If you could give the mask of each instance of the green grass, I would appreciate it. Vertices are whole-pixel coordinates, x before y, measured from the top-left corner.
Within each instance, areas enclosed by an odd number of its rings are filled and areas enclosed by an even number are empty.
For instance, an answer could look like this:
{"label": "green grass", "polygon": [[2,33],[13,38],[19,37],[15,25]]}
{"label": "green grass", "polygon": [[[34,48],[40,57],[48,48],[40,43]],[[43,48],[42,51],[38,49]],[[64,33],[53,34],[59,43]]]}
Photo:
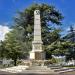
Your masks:
{"label": "green grass", "polygon": [[65,66],[63,67],[70,68],[74,68],[75,70],[75,66]]}

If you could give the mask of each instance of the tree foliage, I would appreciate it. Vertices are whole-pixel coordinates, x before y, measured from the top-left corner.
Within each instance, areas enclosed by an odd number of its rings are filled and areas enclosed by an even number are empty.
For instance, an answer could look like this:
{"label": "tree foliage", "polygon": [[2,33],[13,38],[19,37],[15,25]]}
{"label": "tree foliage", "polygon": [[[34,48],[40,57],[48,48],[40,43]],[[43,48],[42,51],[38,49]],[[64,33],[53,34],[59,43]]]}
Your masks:
{"label": "tree foliage", "polygon": [[[17,59],[19,59],[24,57],[26,58],[27,53],[27,55],[29,50],[30,50],[30,45],[28,45],[29,43],[25,43],[23,39],[24,37],[23,34],[24,34],[24,30],[20,27],[15,28],[8,33],[7,33],[5,41],[4,42],[5,42],[5,48],[7,49],[7,58],[12,58],[14,60],[14,64],[16,66]],[[27,46],[28,45],[28,46]],[[28,47],[28,48],[27,48]]]}
{"label": "tree foliage", "polygon": [[69,41],[69,45],[70,44],[68,48],[68,50],[66,54],[66,60],[69,60],[74,59],[75,61],[75,31],[73,26],[70,26],[70,29],[68,33],[64,38],[65,41]]}

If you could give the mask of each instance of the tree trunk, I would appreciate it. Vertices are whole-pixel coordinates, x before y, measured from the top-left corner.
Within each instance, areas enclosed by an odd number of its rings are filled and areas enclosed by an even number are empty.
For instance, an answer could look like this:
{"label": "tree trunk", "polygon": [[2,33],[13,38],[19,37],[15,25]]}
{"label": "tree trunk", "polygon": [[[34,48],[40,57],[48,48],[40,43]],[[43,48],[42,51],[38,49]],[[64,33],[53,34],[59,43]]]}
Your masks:
{"label": "tree trunk", "polygon": [[17,66],[17,59],[14,59],[14,66]]}

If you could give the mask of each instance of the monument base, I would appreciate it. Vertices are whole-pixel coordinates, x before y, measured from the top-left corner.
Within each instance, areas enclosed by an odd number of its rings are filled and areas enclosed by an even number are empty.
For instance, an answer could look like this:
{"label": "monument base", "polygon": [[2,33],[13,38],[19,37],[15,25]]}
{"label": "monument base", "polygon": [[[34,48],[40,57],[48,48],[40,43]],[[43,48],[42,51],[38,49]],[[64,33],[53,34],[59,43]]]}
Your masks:
{"label": "monument base", "polygon": [[44,60],[45,58],[45,53],[43,52],[35,51],[37,52],[31,51],[30,54],[30,60]]}

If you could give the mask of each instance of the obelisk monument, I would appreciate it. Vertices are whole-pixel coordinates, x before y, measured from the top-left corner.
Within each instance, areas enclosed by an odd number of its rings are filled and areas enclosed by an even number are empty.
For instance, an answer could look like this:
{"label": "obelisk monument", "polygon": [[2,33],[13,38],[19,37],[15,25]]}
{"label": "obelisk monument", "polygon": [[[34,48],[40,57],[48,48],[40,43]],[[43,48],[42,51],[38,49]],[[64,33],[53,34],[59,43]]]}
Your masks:
{"label": "obelisk monument", "polygon": [[39,10],[35,10],[34,13],[34,39],[32,43],[32,51],[30,53],[30,59],[38,60],[42,60],[45,59],[45,55],[43,50],[42,47],[43,41],[42,43],[41,36],[41,25],[40,12]]}

